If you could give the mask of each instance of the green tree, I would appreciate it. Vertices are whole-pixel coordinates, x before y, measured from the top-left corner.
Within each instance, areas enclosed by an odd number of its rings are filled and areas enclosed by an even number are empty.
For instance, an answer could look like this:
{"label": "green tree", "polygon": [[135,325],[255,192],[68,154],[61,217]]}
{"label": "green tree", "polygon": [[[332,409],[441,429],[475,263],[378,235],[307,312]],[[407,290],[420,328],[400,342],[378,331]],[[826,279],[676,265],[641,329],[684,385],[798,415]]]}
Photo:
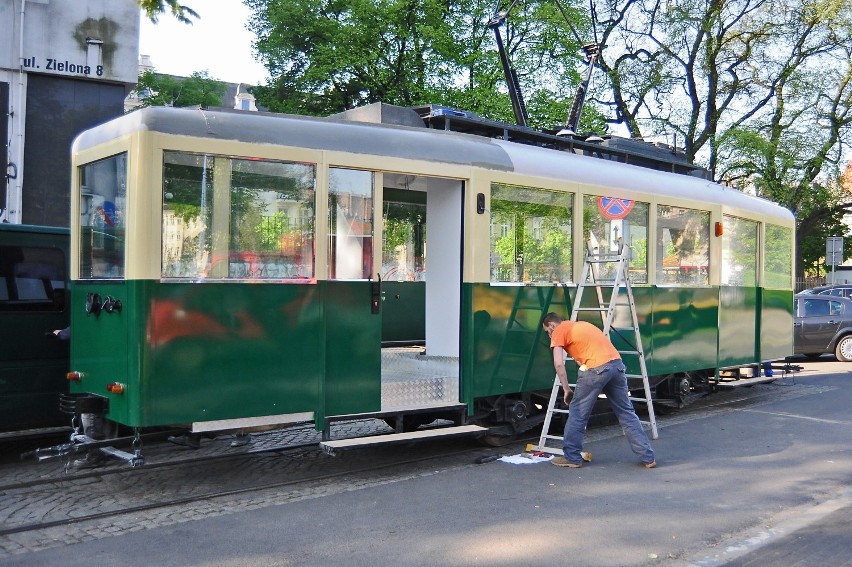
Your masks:
{"label": "green tree", "polygon": [[140,75],[136,86],[133,91],[138,97],[142,106],[166,106],[183,107],[199,105],[203,107],[212,106],[220,106],[227,89],[225,83],[211,78],[206,71],[196,72],[187,78],[182,78],[159,74],[151,71],[146,71]]}
{"label": "green tree", "polygon": [[170,14],[178,20],[184,23],[191,24],[191,17],[199,18],[198,14],[190,8],[182,5],[176,0],[138,0],[141,9],[145,12],[147,17],[154,23],[157,23],[159,16],[168,10]]}
{"label": "green tree", "polygon": [[849,111],[849,92],[841,77],[848,75],[850,39],[850,4],[841,0],[747,0],[695,2],[648,3],[634,0],[600,3],[602,55],[599,63],[606,77],[605,88],[598,91],[596,101],[611,110],[612,120],[626,128],[631,136],[674,135],[684,146],[689,159],[703,159],[718,180],[725,178],[727,156],[719,155],[729,131],[770,124],[772,115],[780,108],[786,117],[801,113],[797,121],[775,121],[775,127],[793,133],[817,127],[821,118],[839,117],[842,124]]}
{"label": "green tree", "polygon": [[[513,115],[492,29],[487,26],[495,11],[493,0],[246,0],[253,12],[249,27],[257,36],[256,48],[272,79],[268,85],[252,90],[260,103],[271,110],[302,114],[327,115],[374,102],[411,106],[434,103],[470,110],[495,120],[511,120]],[[564,122],[573,89],[578,80],[576,52],[579,44],[555,3],[543,0],[520,0],[500,32],[518,74],[534,127],[553,128]],[[585,123],[598,129],[604,124],[599,115],[589,111]],[[579,19],[575,10],[567,15]]]}

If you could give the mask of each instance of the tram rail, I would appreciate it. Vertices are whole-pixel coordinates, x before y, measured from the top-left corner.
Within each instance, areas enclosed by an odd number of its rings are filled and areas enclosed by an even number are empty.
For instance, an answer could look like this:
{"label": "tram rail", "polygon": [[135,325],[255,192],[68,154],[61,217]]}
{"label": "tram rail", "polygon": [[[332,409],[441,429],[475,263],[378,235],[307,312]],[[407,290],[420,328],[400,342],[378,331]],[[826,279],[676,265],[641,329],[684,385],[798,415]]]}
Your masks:
{"label": "tram rail", "polygon": [[[449,459],[454,460],[476,453],[481,454],[489,449],[459,440],[453,443],[430,443],[427,450],[421,445],[416,452],[409,448],[404,449],[405,458],[397,458],[401,451],[373,451],[370,459],[347,460],[325,455],[317,448],[315,443],[292,446],[262,449],[224,455],[203,456],[130,468],[121,467],[0,486],[0,491],[7,499],[16,492],[27,492],[31,495],[20,494],[22,499],[30,499],[34,488],[41,488],[51,492],[62,490],[72,501],[81,502],[73,493],[92,493],[96,500],[100,494],[113,491],[111,487],[132,485],[137,478],[145,475],[147,486],[155,485],[170,486],[168,481],[173,478],[202,478],[195,475],[212,468],[238,470],[259,456],[276,453],[294,463],[313,458],[321,458],[324,469],[334,469],[317,475],[309,466],[307,474],[298,472],[299,465],[280,467],[297,476],[281,480],[268,481],[269,474],[243,478],[234,483],[234,475],[219,474],[214,480],[211,474],[203,478],[201,484],[214,484],[214,488],[197,493],[189,483],[152,501],[141,503],[130,502],[115,508],[77,514],[72,505],[62,511],[61,504],[53,504],[58,508],[42,520],[35,522],[22,521],[16,524],[13,518],[5,517],[1,523],[8,527],[0,528],[0,537],[106,518],[137,514],[157,509],[187,505],[213,499],[236,496],[289,487],[307,486],[353,476]],[[528,442],[531,438],[518,439],[518,443]],[[465,457],[464,463],[473,462]]]}

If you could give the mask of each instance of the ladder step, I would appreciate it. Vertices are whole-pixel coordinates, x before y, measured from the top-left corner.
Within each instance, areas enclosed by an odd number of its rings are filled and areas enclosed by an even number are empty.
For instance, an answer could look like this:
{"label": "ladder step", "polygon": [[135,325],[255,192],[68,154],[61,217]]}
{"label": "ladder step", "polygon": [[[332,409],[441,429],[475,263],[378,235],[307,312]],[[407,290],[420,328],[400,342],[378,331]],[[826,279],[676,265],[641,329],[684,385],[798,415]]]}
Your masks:
{"label": "ladder step", "polygon": [[640,351],[632,350],[618,350],[619,354],[639,355],[642,353]]}
{"label": "ladder step", "polygon": [[608,311],[608,307],[599,307],[595,308],[591,307],[578,307],[575,311],[582,312],[603,312]]}
{"label": "ladder step", "polygon": [[557,413],[568,414],[570,410],[566,409],[552,408],[554,409],[550,410],[554,413]]}

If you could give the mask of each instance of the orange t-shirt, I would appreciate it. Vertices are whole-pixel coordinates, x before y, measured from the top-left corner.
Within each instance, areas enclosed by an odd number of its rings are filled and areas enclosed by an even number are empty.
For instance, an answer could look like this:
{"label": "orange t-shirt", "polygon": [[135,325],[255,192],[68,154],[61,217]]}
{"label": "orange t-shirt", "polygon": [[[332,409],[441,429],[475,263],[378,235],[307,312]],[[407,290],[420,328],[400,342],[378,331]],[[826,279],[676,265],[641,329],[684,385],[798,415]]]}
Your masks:
{"label": "orange t-shirt", "polygon": [[553,331],[551,335],[551,348],[561,346],[579,365],[584,365],[588,368],[593,368],[610,361],[621,358],[617,350],[599,328],[592,324],[584,321],[563,321]]}

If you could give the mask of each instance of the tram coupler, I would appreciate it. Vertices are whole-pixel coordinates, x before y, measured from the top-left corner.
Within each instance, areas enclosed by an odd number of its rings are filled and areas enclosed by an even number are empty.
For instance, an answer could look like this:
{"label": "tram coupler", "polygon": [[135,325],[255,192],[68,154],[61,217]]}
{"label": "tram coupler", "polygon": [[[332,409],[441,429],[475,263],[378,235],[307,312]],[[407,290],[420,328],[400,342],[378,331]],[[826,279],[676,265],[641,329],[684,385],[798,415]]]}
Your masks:
{"label": "tram coupler", "polygon": [[77,450],[75,443],[66,443],[44,448],[39,448],[25,452],[20,455],[21,459],[35,458],[39,462],[51,459],[63,457],[69,455],[75,454]]}
{"label": "tram coupler", "polygon": [[[177,430],[160,431],[156,433],[142,434],[139,429],[135,428],[134,435],[103,440],[95,440],[84,434],[75,432],[71,434],[70,441],[54,446],[32,450],[21,454],[21,459],[34,458],[39,462],[58,458],[67,458],[90,451],[97,450],[104,456],[118,459],[134,467],[143,465],[145,460],[142,454],[142,440],[147,439],[156,439],[177,433]],[[117,445],[127,445],[131,445],[131,451],[126,451],[116,448]]]}

